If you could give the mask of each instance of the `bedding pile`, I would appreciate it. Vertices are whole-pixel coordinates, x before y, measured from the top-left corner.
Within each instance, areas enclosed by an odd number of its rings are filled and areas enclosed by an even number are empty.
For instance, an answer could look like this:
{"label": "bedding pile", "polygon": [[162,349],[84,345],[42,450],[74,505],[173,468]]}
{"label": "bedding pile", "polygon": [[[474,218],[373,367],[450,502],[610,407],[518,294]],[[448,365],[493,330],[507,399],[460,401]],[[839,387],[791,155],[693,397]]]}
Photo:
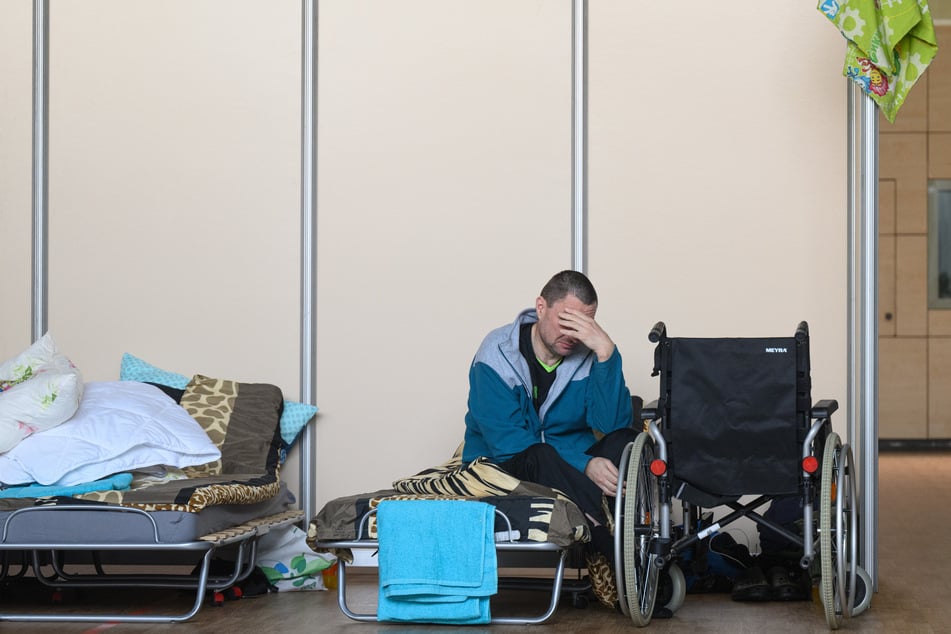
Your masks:
{"label": "bedding pile", "polygon": [[0,457],[0,482],[6,485],[36,484],[67,489],[72,486],[96,481],[116,474],[154,466],[187,467],[218,460],[222,454],[195,419],[157,387],[145,383],[125,382],[87,383],[79,408],[73,416],[56,427],[30,435]]}
{"label": "bedding pile", "polygon": [[254,504],[275,497],[280,490],[279,467],[303,427],[316,414],[316,407],[286,402],[279,387],[270,384],[241,382],[195,374],[191,377],[166,372],[128,354],[123,356],[119,381],[83,383],[80,371],[60,352],[48,333],[18,356],[0,365],[0,442],[10,445],[0,451],[0,499],[0,509],[21,506],[12,499],[56,496],[154,510],[197,512],[208,506],[226,504]]}
{"label": "bedding pile", "polygon": [[[325,550],[318,542],[377,538],[376,510],[384,500],[478,500],[492,505],[509,520],[497,516],[495,520],[496,541],[546,542],[565,547],[590,540],[590,528],[580,509],[559,491],[515,478],[484,458],[480,458],[467,464],[461,462],[461,446],[448,461],[410,476],[393,481],[391,489],[338,498],[325,505],[308,525],[308,546],[317,551]],[[352,561],[352,553],[347,549],[330,548],[331,552],[347,561]]]}

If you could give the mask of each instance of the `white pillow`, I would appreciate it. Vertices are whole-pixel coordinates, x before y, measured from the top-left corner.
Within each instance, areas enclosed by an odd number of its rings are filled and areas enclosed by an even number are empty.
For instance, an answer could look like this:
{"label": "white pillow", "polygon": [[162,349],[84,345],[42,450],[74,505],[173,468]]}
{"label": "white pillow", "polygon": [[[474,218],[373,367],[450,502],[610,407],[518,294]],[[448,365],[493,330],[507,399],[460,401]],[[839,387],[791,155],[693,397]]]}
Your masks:
{"label": "white pillow", "polygon": [[198,423],[179,405],[155,386],[137,382],[94,382],[86,384],[84,397],[76,414],[62,425],[32,435],[4,455],[0,455],[0,482],[9,485],[36,482],[43,485],[69,486],[94,481],[113,474],[156,465],[181,467],[204,464],[220,458],[220,453]]}
{"label": "white pillow", "polygon": [[32,433],[57,426],[74,414],[82,397],[83,385],[81,373],[64,354],[59,353],[51,336],[47,333],[22,353],[0,365],[0,452],[8,451]]}

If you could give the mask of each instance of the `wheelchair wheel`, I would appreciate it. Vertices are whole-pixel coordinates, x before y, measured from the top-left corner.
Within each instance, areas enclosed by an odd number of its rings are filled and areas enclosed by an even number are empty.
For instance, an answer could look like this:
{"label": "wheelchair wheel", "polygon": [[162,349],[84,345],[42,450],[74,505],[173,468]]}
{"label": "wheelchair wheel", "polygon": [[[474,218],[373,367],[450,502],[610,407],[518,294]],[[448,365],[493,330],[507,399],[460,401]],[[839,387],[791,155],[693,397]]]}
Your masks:
{"label": "wheelchair wheel", "polygon": [[686,595],[686,580],[685,575],[677,563],[671,562],[660,574],[659,590],[655,602],[672,612],[676,612],[683,605]]}
{"label": "wheelchair wheel", "polygon": [[851,614],[853,617],[858,615],[865,611],[870,605],[873,592],[873,584],[870,575],[860,566],[856,566],[857,577],[856,592]]}
{"label": "wheelchair wheel", "polygon": [[622,611],[629,615],[636,626],[647,626],[651,620],[657,594],[660,568],[657,561],[657,555],[651,553],[651,543],[658,533],[659,503],[657,478],[650,472],[650,465],[654,458],[654,446],[649,434],[642,431],[632,444],[626,477],[622,519],[617,529],[623,532],[622,552],[623,558],[617,574]]}
{"label": "wheelchair wheel", "polygon": [[826,438],[820,487],[820,523],[819,530],[821,574],[820,593],[829,629],[838,629],[841,624],[842,617],[850,617],[856,604],[858,537],[858,499],[855,493],[854,470],[851,447],[841,444],[839,436],[833,432]]}

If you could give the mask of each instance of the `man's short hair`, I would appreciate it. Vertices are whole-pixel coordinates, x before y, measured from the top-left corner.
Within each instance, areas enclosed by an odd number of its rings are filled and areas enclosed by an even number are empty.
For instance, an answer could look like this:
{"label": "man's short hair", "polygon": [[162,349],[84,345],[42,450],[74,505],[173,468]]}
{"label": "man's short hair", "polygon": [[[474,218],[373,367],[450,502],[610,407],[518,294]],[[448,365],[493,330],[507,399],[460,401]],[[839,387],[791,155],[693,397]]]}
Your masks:
{"label": "man's short hair", "polygon": [[571,270],[564,270],[554,275],[546,284],[541,291],[540,295],[550,305],[562,299],[568,295],[572,295],[578,298],[584,305],[589,306],[597,303],[598,299],[596,291],[593,285],[585,275],[577,271]]}

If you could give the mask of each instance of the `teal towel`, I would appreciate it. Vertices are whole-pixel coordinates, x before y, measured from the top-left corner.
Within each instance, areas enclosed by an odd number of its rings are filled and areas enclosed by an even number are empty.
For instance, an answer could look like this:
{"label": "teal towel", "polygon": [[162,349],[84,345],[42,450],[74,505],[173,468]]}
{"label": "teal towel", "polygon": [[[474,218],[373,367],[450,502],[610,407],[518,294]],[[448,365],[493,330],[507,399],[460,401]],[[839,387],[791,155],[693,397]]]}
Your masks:
{"label": "teal towel", "polygon": [[448,624],[484,624],[490,621],[489,598],[497,592],[497,559],[494,541],[494,506],[481,502],[454,500],[383,500],[377,509],[377,528],[379,547],[379,595],[378,620]]}

